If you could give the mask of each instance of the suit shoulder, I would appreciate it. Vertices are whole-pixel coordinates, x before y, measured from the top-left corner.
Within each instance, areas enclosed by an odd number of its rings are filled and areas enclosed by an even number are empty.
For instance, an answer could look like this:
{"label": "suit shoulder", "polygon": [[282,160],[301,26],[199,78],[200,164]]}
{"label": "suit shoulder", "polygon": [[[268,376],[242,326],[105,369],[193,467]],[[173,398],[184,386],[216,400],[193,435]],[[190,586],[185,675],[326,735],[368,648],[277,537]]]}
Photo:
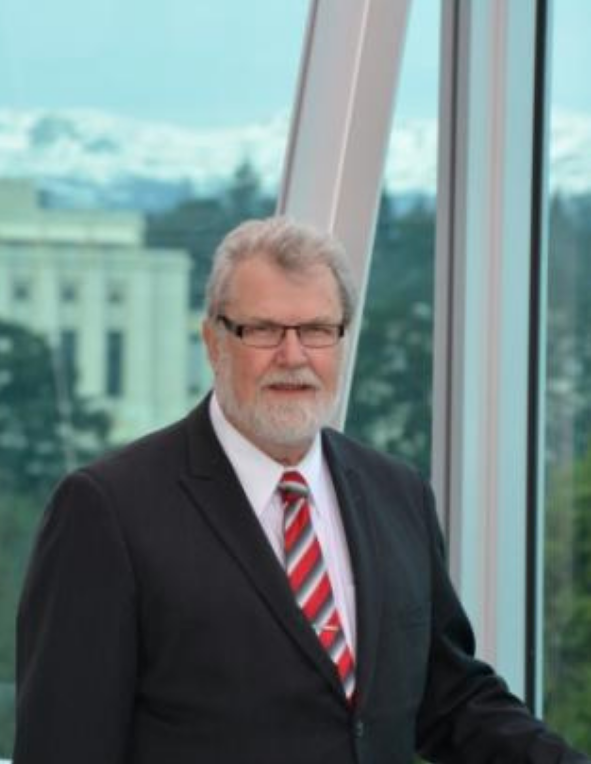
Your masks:
{"label": "suit shoulder", "polygon": [[348,474],[350,480],[354,480],[361,495],[365,496],[365,506],[371,509],[376,521],[386,534],[395,514],[398,519],[398,527],[402,521],[406,528],[413,528],[422,540],[428,537],[439,544],[439,534],[435,508],[435,498],[428,480],[423,477],[416,468],[397,458],[379,451],[348,436],[328,429],[325,433],[325,441],[326,452],[329,463]]}
{"label": "suit shoulder", "polygon": [[177,472],[184,453],[186,419],[182,419],[166,427],[150,433],[109,452],[79,469],[99,482],[125,481],[131,477],[135,480],[147,479],[151,476],[165,474],[172,466]]}
{"label": "suit shoulder", "polygon": [[417,468],[401,459],[376,449],[336,430],[327,428],[323,433],[327,447],[336,454],[339,459],[358,469],[362,468],[367,474],[384,473],[389,473],[391,477],[407,482],[424,485],[426,481]]}
{"label": "suit shoulder", "polygon": [[66,475],[56,488],[48,505],[49,517],[65,519],[72,516],[92,518],[92,525],[102,518],[110,517],[121,530],[126,538],[132,536],[158,508],[166,505],[176,493],[179,475],[186,460],[184,419],[169,426],[140,438],[93,461]]}

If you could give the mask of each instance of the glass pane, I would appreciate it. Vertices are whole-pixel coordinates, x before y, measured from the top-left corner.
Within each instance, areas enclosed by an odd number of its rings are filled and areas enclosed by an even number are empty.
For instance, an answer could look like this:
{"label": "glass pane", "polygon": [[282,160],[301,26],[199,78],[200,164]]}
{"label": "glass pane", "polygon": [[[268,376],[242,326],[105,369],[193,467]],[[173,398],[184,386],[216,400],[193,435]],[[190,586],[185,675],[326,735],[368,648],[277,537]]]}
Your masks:
{"label": "glass pane", "polygon": [[436,190],[440,0],[416,0],[412,4],[393,129],[390,142],[357,360],[348,412],[347,431],[370,444],[411,461],[428,473],[430,464],[431,425],[432,348]]}
{"label": "glass pane", "polygon": [[547,313],[545,322],[547,367],[545,400],[546,436],[544,531],[543,666],[544,712],[549,721],[584,751],[591,751],[591,386],[591,127],[591,82],[581,74],[591,67],[589,36],[591,29],[591,5],[585,0],[562,0],[554,3],[551,57],[552,81],[550,151]]}
{"label": "glass pane", "polygon": [[33,533],[51,489],[65,471],[109,448],[180,417],[210,385],[200,334],[204,277],[215,242],[233,225],[245,218],[274,210],[309,1],[159,0],[57,0],[39,5],[36,0],[3,0],[0,9],[0,758],[11,755],[13,727],[15,608]]}

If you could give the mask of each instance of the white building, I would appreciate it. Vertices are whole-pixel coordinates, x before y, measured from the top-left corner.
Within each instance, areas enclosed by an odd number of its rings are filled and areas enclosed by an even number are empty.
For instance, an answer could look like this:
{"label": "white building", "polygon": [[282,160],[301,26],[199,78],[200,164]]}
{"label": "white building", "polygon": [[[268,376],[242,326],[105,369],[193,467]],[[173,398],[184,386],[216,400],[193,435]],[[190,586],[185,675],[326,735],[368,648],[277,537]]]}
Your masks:
{"label": "white building", "polygon": [[191,264],[188,254],[178,250],[150,249],[143,246],[143,217],[132,213],[97,211],[66,211],[41,208],[33,185],[21,180],[0,182],[0,317],[22,325],[46,336],[55,352],[66,392],[68,371],[75,368],[76,392],[108,411],[113,420],[112,441],[119,443],[180,417],[194,402],[202,384],[195,381],[195,369],[190,372],[191,356],[195,357],[196,317],[189,308],[189,275]]}

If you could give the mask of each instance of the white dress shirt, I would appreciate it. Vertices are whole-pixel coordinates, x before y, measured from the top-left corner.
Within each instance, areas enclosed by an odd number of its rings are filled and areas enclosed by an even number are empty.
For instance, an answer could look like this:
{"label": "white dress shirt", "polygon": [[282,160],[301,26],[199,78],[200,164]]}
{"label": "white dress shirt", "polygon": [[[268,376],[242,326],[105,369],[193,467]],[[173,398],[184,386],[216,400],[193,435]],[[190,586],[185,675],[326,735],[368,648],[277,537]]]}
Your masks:
{"label": "white dress shirt", "polygon": [[309,486],[312,523],[321,547],[333,590],[335,602],[339,612],[348,644],[354,657],[356,652],[355,590],[348,547],[333,482],[322,451],[320,434],[316,436],[311,447],[299,464],[287,468],[263,452],[247,439],[226,419],[214,392],[210,404],[210,415],[214,430],[272,547],[282,566],[285,567],[283,532],[283,509],[277,487],[284,472],[288,469],[300,471]]}

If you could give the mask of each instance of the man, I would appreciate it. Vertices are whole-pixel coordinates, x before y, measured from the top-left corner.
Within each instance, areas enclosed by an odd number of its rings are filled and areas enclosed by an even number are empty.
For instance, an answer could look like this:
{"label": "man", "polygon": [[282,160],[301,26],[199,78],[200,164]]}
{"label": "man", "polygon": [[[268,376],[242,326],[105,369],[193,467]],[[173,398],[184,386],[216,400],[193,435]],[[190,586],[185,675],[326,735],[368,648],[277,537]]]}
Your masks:
{"label": "man", "polygon": [[416,751],[438,762],[562,764],[588,761],[530,716],[489,667],[473,659],[473,635],[445,572],[431,491],[412,470],[325,427],[335,410],[354,299],[343,251],[334,239],[282,218],[247,222],[226,237],[217,251],[208,289],[204,336],[215,377],[215,392],[185,419],[67,477],[58,489],[45,516],[24,589],[19,618],[17,764],[409,764]]}

